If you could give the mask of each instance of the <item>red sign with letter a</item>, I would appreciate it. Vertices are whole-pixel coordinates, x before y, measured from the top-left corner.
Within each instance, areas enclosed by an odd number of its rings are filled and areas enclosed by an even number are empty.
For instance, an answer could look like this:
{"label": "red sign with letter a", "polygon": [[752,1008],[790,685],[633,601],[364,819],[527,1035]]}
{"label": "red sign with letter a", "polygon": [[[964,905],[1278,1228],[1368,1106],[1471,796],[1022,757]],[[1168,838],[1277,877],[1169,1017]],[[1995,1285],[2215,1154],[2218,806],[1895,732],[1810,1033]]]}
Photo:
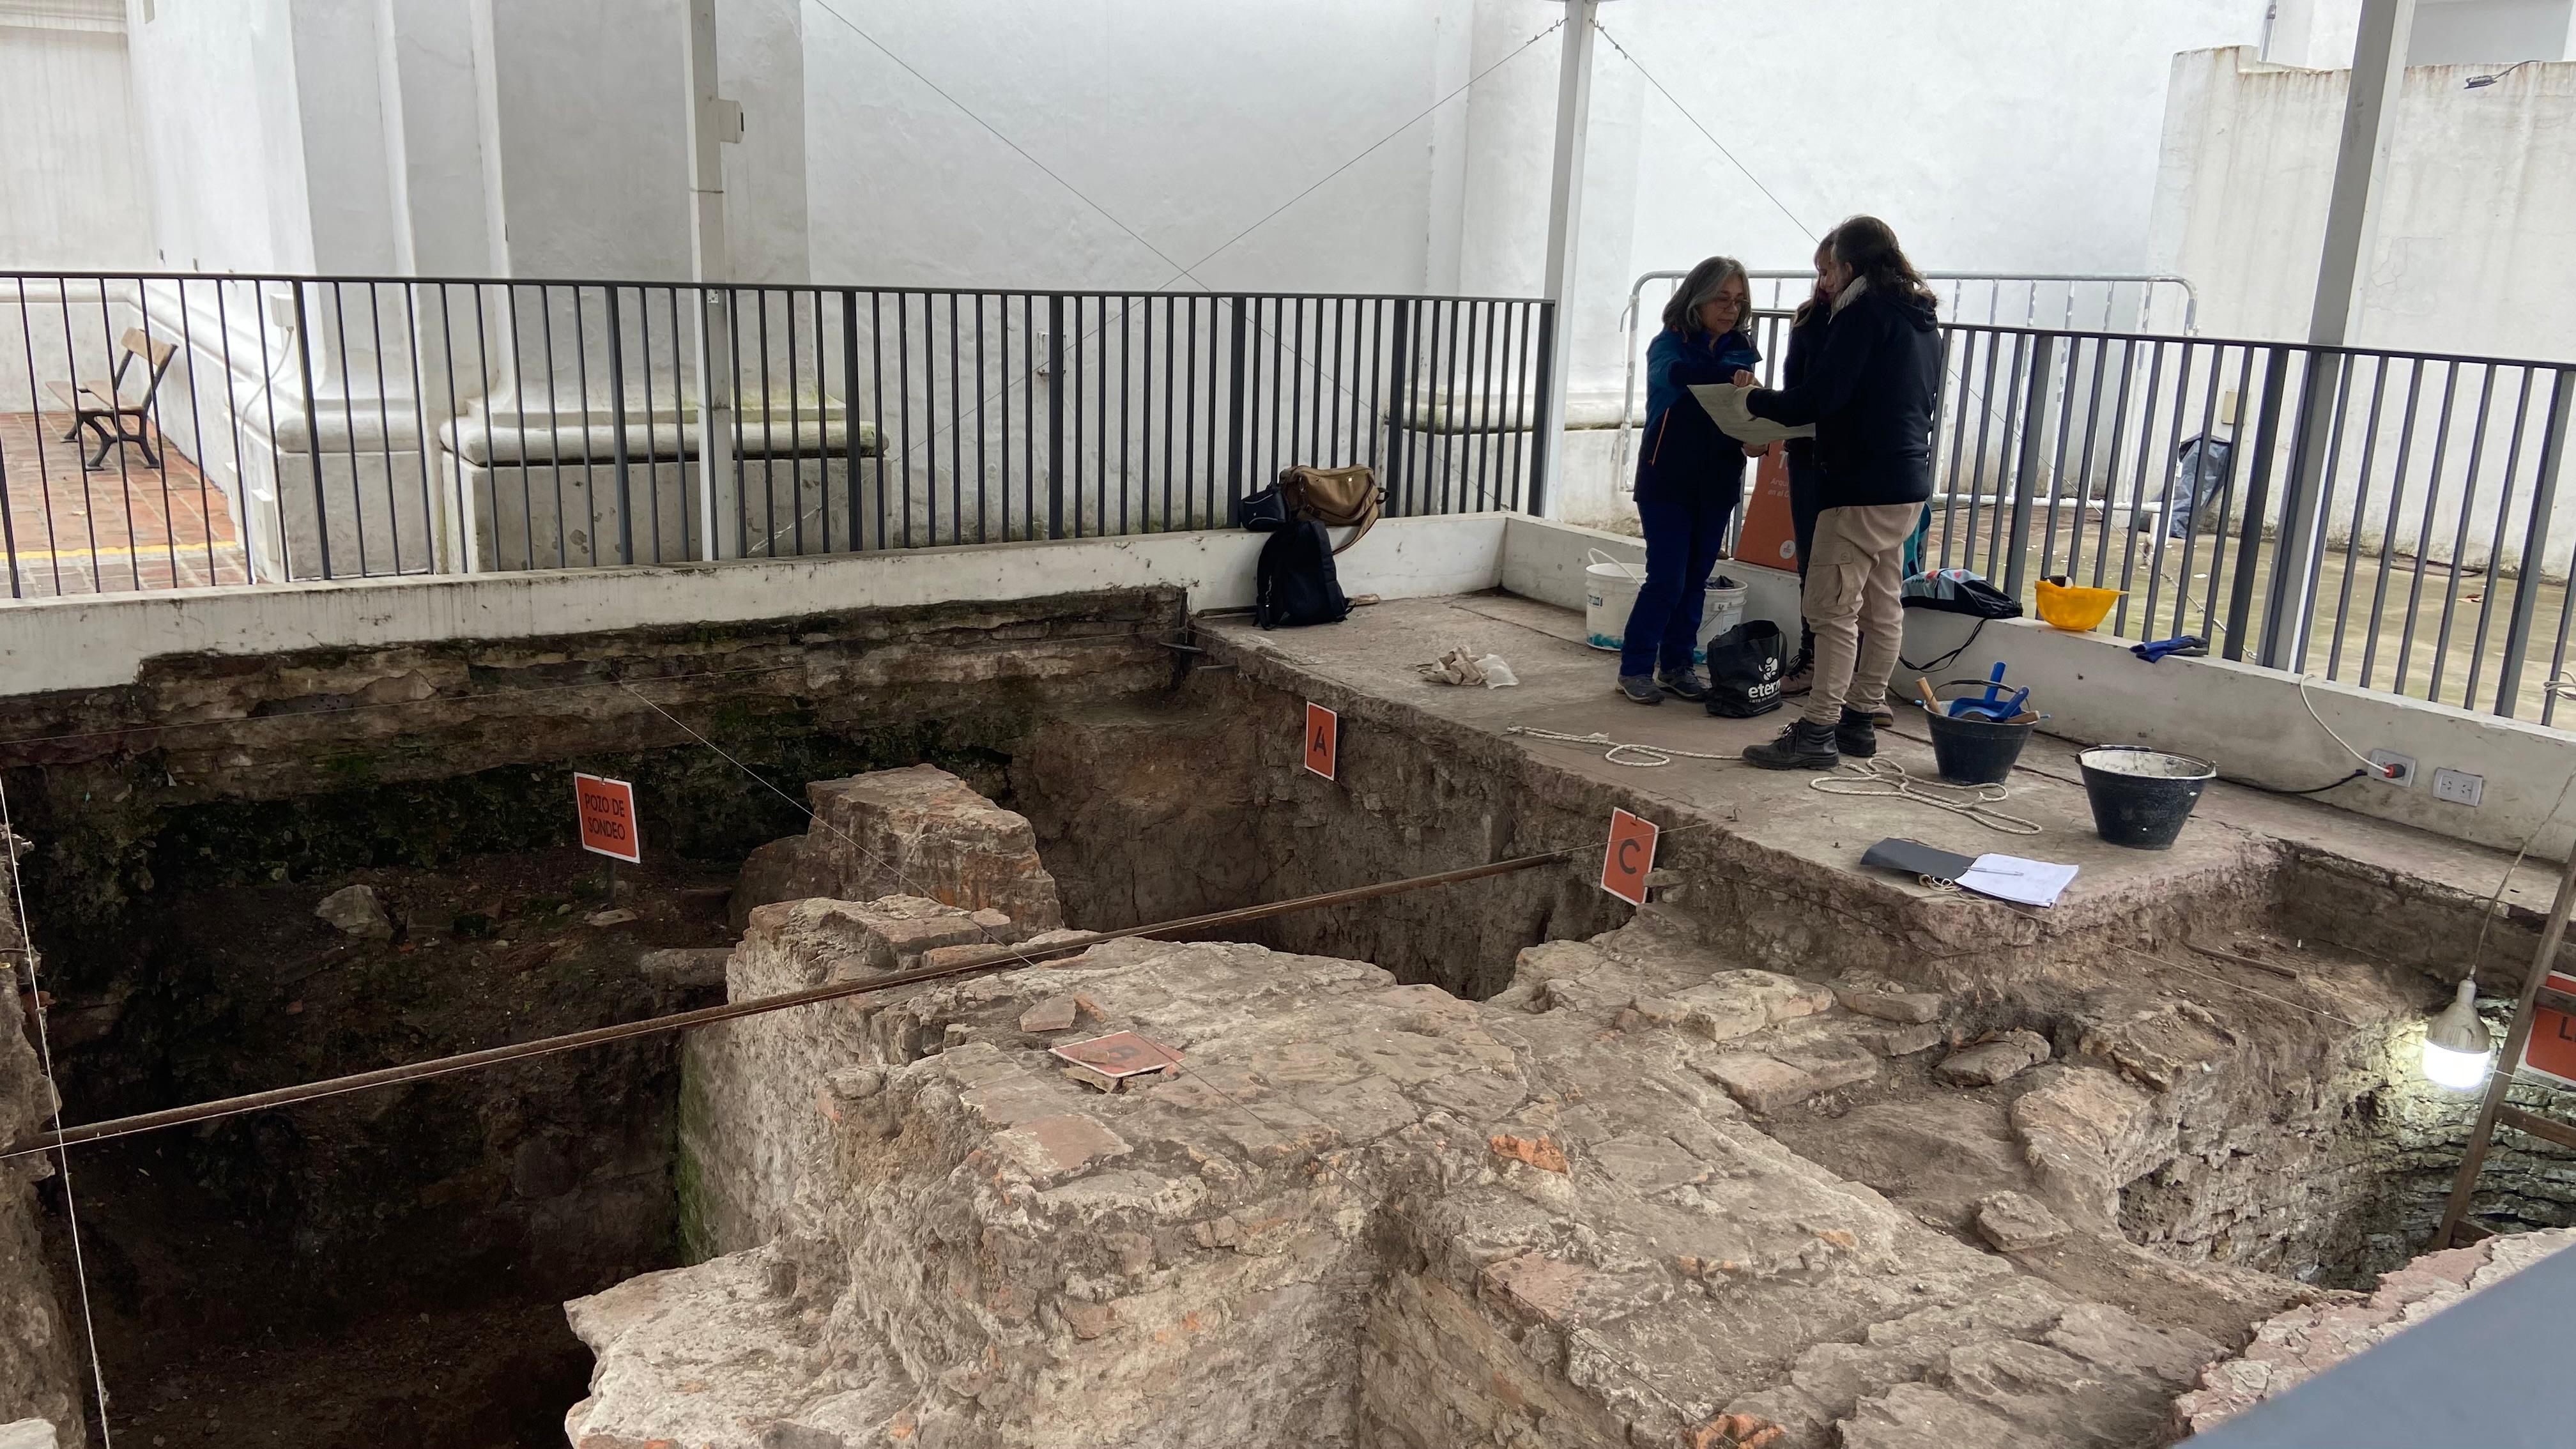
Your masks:
{"label": "red sign with letter a", "polygon": [[1336,779],[1338,736],[1338,715],[1331,709],[1309,702],[1305,707],[1305,732],[1304,765],[1306,769],[1328,780]]}
{"label": "red sign with letter a", "polygon": [[1646,904],[1647,879],[1652,868],[1659,831],[1656,825],[1621,809],[1614,809],[1600,885],[1605,891],[1637,907]]}
{"label": "red sign with letter a", "polygon": [[585,850],[631,863],[640,863],[640,849],[632,786],[627,782],[578,773],[574,777],[580,842]]}

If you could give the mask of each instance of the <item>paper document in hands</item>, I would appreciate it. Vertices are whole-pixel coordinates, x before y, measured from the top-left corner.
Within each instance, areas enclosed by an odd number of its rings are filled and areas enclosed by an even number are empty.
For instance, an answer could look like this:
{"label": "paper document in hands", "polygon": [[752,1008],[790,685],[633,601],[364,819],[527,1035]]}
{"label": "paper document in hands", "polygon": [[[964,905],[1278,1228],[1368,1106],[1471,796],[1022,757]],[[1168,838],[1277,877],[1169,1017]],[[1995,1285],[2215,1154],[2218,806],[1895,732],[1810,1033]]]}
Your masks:
{"label": "paper document in hands", "polygon": [[1955,883],[1962,888],[2003,900],[2040,907],[2052,907],[2079,872],[2077,866],[2040,861],[2007,855],[1990,853],[1979,856],[1968,870],[1956,877]]}
{"label": "paper document in hands", "polygon": [[1696,384],[1688,389],[1726,435],[1745,445],[1762,446],[1785,439],[1815,437],[1813,424],[1788,426],[1757,417],[1749,412],[1745,399],[1751,388],[1732,384]]}

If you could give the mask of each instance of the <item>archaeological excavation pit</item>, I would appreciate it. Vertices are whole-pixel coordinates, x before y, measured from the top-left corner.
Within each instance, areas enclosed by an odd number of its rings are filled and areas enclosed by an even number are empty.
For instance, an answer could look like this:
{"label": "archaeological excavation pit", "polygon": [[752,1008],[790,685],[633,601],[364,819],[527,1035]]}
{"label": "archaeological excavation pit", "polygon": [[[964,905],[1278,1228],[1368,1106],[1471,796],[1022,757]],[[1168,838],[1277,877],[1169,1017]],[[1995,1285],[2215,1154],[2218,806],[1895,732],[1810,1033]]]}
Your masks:
{"label": "archaeological excavation pit", "polygon": [[[2430,1238],[2469,1119],[2413,1070],[2424,1018],[2465,963],[2501,858],[2335,811],[2218,788],[2169,855],[2092,841],[2068,746],[2034,743],[2012,794],[2085,888],[2041,915],[1855,866],[1879,837],[2002,849],[1970,821],[1710,764],[1635,770],[1555,739],[1599,729],[1598,667],[1552,610],[1504,596],[1388,602],[1333,630],[1273,636],[1138,589],[993,605],[850,611],[748,625],[152,662],[134,688],[10,699],[8,784],[66,1121],[74,1124],[961,959],[960,952],[1147,924],[1597,843],[1615,806],[1662,824],[1655,903],[1635,910],[1599,890],[1594,856],[1173,939],[1126,939],[1025,965],[73,1149],[85,1276],[116,1433],[137,1443],[854,1447],[864,1445],[2162,1444],[2176,1435],[2174,1402],[2269,1317],[2370,1285]],[[2576,1162],[2546,1144],[2506,1139],[2482,1176],[2474,1220],[2505,1234],[2576,1222]],[[617,878],[572,845],[570,771],[632,780],[648,859]],[[1170,1074],[1111,1094],[1067,1077],[1052,1048],[1121,1031],[1179,1054]],[[1410,666],[1426,637],[1506,654],[1524,683],[1495,693],[1426,685]],[[61,1182],[36,1189],[61,1323],[81,1311]],[[1718,753],[1768,731],[1693,717],[1616,722],[1633,737]],[[2525,889],[2486,928],[2490,969],[2531,957],[2538,923]],[[1339,712],[1335,779],[1300,767],[1306,703]]]}

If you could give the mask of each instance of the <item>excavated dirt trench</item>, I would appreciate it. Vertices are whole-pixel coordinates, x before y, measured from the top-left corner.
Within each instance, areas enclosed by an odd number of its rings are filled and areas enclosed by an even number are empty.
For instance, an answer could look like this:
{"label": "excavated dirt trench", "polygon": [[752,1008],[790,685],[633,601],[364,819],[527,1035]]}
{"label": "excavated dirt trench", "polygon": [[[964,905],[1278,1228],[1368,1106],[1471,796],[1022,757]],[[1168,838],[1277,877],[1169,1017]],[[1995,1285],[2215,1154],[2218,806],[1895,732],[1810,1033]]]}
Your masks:
{"label": "excavated dirt trench", "polygon": [[[1960,994],[1967,1033],[2033,1029],[2069,1060],[2123,1013],[2145,1022],[2117,1058],[2129,1079],[2186,1103],[2172,1129],[2181,1150],[2119,1186],[2115,1220],[2129,1239],[2182,1262],[2231,1264],[2327,1288],[2362,1288],[2424,1249],[2458,1163],[2467,1114],[2459,1097],[2431,1087],[2414,1067],[2421,1022],[2476,916],[2326,856],[2291,855],[2237,899],[2177,903],[2210,936],[2213,921],[2243,949],[2321,985],[2313,994],[2203,957],[2165,967],[2133,952],[2159,922],[2115,939],[2050,942],[2023,963]],[[1093,710],[1044,733],[1010,768],[1011,804],[1031,819],[1074,924],[1105,928],[1473,863],[1584,839],[1604,814],[1584,792],[1510,751],[1448,737],[1344,754],[1341,786],[1325,787],[1296,770],[1294,733],[1244,728],[1243,721],[1288,718],[1301,701],[1276,688],[1222,674],[1195,685],[1185,706]],[[1361,960],[1475,1000],[1501,991],[1523,946],[1607,931],[1629,912],[1567,869],[1289,917],[1237,934],[1278,949]],[[1771,1120],[1774,1135],[1832,1169],[1955,1220],[1968,1200],[2018,1173],[2007,1095],[1933,1086],[1922,1058],[1871,1087],[1829,1092]],[[1709,949],[1742,962],[1827,979],[1853,967],[1888,970],[1891,934],[1820,915],[1735,860],[1701,857],[1676,840],[1673,898]],[[2503,1232],[2576,1223],[2576,1155],[2507,1133],[2487,1162],[2473,1216]],[[2569,1116],[2576,1096],[2523,1085],[2514,1100]],[[2174,1080],[2174,1062],[2224,1062],[2204,1091]],[[2530,950],[2527,935],[2498,931],[2489,957]],[[2158,1015],[2145,1003],[2158,995],[2183,1004],[2182,1015]]]}
{"label": "excavated dirt trench", "polygon": [[[591,1367],[558,1305],[683,1256],[673,1171],[678,1047],[660,1040],[92,1148],[75,1162],[90,1275],[120,1432],[130,1443],[553,1445]],[[722,946],[734,861],[801,820],[683,750],[627,769],[671,784],[654,798],[678,846],[614,902],[637,919],[598,927],[599,871],[585,857],[491,825],[492,802],[549,791],[556,773],[469,777],[471,786],[204,808],[160,829],[144,880],[57,861],[30,903],[67,1002],[52,1018],[75,1121],[216,1096],[703,1004],[722,990],[704,970],[638,970],[647,950]],[[1031,821],[1072,926],[1103,929],[1449,868],[1578,841],[1598,829],[1601,792],[1485,743],[1391,733],[1346,754],[1340,786],[1318,791],[1293,766],[1294,738],[1249,726],[1295,704],[1259,681],[1211,674],[1172,696],[1108,701],[932,755]],[[2117,978],[2138,970],[2101,943],[2055,942],[2026,982],[1956,988],[1958,1036],[2032,1029],[2072,1059],[2126,1010],[2148,1023],[2107,1056],[2150,1085],[2174,1061],[2224,1061],[2171,1127],[2182,1148],[2118,1186],[2116,1222],[2132,1240],[2184,1261],[2231,1264],[2329,1287],[2357,1286],[2421,1248],[2456,1156],[2461,1113],[2413,1078],[2410,1022],[2392,1008],[2338,1022],[2220,994],[2217,1011],[2149,1013]],[[1551,870],[1272,921],[1239,937],[1297,953],[1362,960],[1475,1001],[1502,992],[1524,947],[1606,932],[1630,915],[1574,870]],[[1965,1092],[1930,1081],[1932,1055],[1765,1116],[1762,1129],[1811,1160],[1946,1225],[1995,1182],[2020,1176],[2009,1088]],[[1795,883],[1703,836],[1672,851],[1679,921],[1721,956],[1819,979],[1900,962],[1912,947],[1851,918],[1819,924]],[[2403,912],[2428,941],[2459,926],[2402,890],[2293,864],[2241,900],[2199,904],[2284,962],[2384,1003],[2432,997],[2429,977],[2332,944],[2321,918]],[[2563,1156],[2510,1143],[2490,1164],[2479,1208],[2497,1226],[2562,1224],[2576,1217],[2576,1172]],[[445,824],[428,864],[376,863],[347,817],[425,805]],[[897,741],[786,750],[768,773],[781,786],[919,759]],[[390,908],[392,939],[356,940],[312,917],[321,895],[354,882],[372,885]],[[46,888],[68,904],[79,929],[47,942]],[[2152,1297],[2134,1282],[2100,1296]]]}

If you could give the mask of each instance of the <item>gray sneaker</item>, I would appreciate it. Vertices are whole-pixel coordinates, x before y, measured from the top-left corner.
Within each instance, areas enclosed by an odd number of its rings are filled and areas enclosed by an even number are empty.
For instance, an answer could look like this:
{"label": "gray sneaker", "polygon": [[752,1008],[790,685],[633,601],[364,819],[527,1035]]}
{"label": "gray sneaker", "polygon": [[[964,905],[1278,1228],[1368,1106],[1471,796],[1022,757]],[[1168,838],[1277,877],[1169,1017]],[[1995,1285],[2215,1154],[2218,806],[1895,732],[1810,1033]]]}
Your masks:
{"label": "gray sneaker", "polygon": [[1663,702],[1663,695],[1653,675],[1619,675],[1618,690],[1628,699],[1639,704],[1658,705]]}
{"label": "gray sneaker", "polygon": [[1675,671],[1662,671],[1657,676],[1659,685],[1664,691],[1687,701],[1699,702],[1706,699],[1708,691],[1694,668]]}

